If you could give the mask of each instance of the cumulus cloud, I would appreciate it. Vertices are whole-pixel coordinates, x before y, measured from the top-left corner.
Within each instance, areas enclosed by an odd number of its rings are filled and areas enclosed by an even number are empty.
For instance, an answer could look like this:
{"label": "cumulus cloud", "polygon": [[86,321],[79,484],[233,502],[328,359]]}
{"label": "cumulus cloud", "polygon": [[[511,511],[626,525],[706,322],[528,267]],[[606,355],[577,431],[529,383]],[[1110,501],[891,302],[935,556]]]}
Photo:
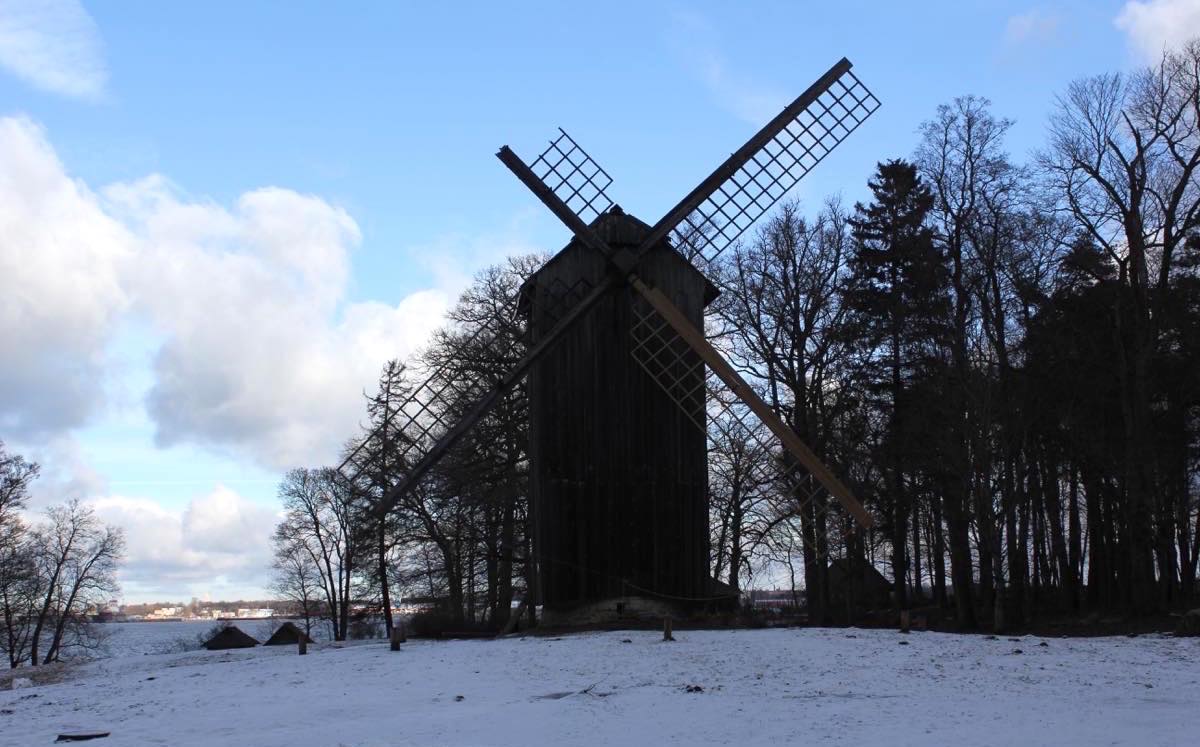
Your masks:
{"label": "cumulus cloud", "polygon": [[0,367],[0,428],[12,438],[57,433],[85,422],[100,400],[106,349],[116,322],[131,302],[121,277],[132,254],[131,235],[121,224],[105,213],[96,196],[82,182],[69,178],[41,129],[26,118],[0,118],[0,349],[6,351],[4,365]]}
{"label": "cumulus cloud", "polygon": [[[136,308],[164,338],[154,358],[153,384],[145,400],[160,446],[191,442],[251,455],[270,467],[283,467],[327,461],[352,428],[361,409],[360,396],[387,357],[405,355],[443,308],[420,309],[422,316],[411,316],[412,304],[352,304],[341,314],[350,252],[360,239],[357,226],[347,213],[317,198],[274,187],[244,194],[232,208],[188,200],[161,177],[108,188],[105,194],[137,237],[139,261],[127,278],[136,292]],[[361,336],[375,336],[376,345],[357,344]]]}
{"label": "cumulus cloud", "polygon": [[224,486],[217,486],[212,492],[192,499],[183,510],[171,510],[150,499],[115,495],[97,498],[90,502],[101,519],[124,529],[127,541],[127,556],[119,571],[124,597],[135,599],[175,599],[182,595],[219,598],[261,594],[269,582],[270,537],[277,519],[273,513],[251,502]]}
{"label": "cumulus cloud", "polygon": [[107,76],[100,36],[93,20],[77,0],[0,0],[0,66],[38,88],[61,95],[89,99],[98,98],[103,94]]}
{"label": "cumulus cloud", "polygon": [[1146,60],[1156,60],[1165,50],[1177,48],[1190,39],[1200,36],[1200,0],[1131,0],[1123,6],[1114,21],[1117,28],[1126,33],[1130,44],[1137,53]]}
{"label": "cumulus cloud", "polygon": [[[351,257],[362,238],[357,223],[345,210],[320,198],[275,186],[249,191],[227,205],[190,195],[162,175],[96,188],[70,175],[39,125],[24,117],[0,118],[0,351],[0,433],[44,464],[33,511],[70,497],[93,497],[98,512],[128,532],[127,594],[141,598],[177,597],[182,587],[195,594],[238,595],[265,582],[273,515],[229,490],[221,487],[176,511],[149,498],[113,495],[105,475],[91,466],[77,438],[78,429],[114,418],[143,422],[110,402],[119,395],[143,406],[158,445],[193,444],[272,468],[332,463],[343,440],[354,433],[363,412],[362,391],[371,389],[385,360],[409,355],[427,340],[468,278],[464,265],[497,260],[499,252],[529,251],[521,242],[447,239],[425,255],[469,257],[458,264],[432,260],[433,286],[413,293],[394,303],[348,299]],[[120,347],[132,340],[140,348],[135,355]]]}
{"label": "cumulus cloud", "polygon": [[110,346],[124,324],[135,318],[154,335],[153,365],[144,399],[159,445],[192,443],[251,458],[271,468],[327,463],[356,426],[362,409],[361,391],[372,386],[385,359],[410,355],[438,325],[458,289],[445,285],[416,292],[395,304],[346,301],[351,254],[361,239],[358,225],[348,213],[320,198],[273,186],[248,192],[229,206],[190,196],[159,174],[95,190],[69,175],[38,125],[24,118],[0,118],[0,348],[15,352],[0,369],[0,426],[13,439],[52,438],[87,422],[103,404]]}

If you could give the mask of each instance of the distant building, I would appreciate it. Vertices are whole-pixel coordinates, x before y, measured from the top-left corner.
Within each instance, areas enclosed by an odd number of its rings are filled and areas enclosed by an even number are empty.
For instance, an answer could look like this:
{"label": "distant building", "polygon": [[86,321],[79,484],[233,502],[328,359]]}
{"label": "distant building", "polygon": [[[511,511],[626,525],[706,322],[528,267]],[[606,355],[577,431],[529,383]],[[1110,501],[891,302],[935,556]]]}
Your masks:
{"label": "distant building", "polygon": [[782,589],[766,590],[759,589],[748,591],[748,604],[752,609],[782,611],[803,606],[805,599],[804,593],[800,591],[794,592],[790,590]]}
{"label": "distant building", "polygon": [[224,628],[203,644],[207,650],[220,650],[236,648],[244,648],[257,646],[259,642],[233,625]]}
{"label": "distant building", "polygon": [[850,593],[860,609],[881,609],[891,606],[892,584],[874,566],[867,562],[855,563],[858,572],[852,574],[845,559],[836,559],[830,562],[828,576],[831,604],[836,610],[845,606],[847,593]]}

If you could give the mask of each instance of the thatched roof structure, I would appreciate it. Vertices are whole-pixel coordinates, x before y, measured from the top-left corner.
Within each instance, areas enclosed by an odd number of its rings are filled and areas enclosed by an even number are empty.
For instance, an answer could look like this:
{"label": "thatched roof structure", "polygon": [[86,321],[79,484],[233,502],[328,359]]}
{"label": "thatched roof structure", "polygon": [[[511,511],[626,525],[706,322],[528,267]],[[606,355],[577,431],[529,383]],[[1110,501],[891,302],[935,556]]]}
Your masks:
{"label": "thatched roof structure", "polygon": [[265,646],[282,645],[297,645],[302,638],[307,643],[315,642],[297,626],[293,622],[287,621],[282,624],[270,637],[263,645]]}
{"label": "thatched roof structure", "polygon": [[257,646],[259,642],[235,626],[230,625],[224,628],[203,644],[207,650],[220,650],[238,648],[245,648]]}

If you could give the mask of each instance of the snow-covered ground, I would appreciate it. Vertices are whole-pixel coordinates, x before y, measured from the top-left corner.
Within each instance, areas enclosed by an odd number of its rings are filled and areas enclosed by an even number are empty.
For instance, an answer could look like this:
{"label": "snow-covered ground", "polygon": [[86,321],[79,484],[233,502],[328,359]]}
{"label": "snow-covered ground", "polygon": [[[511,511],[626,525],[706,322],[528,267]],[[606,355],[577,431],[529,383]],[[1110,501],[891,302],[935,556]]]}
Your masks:
{"label": "snow-covered ground", "polygon": [[49,745],[63,731],[100,728],[113,734],[95,745],[257,745],[378,747],[383,745],[706,744],[999,745],[1200,745],[1200,640],[1167,637],[991,640],[978,636],[835,629],[780,630],[678,631],[674,643],[662,643],[660,633],[640,631],[486,640],[408,642],[398,654],[379,641],[343,646],[320,643],[300,658],[292,647],[120,657],[97,661],[65,670],[62,682],[0,691],[0,745]]}

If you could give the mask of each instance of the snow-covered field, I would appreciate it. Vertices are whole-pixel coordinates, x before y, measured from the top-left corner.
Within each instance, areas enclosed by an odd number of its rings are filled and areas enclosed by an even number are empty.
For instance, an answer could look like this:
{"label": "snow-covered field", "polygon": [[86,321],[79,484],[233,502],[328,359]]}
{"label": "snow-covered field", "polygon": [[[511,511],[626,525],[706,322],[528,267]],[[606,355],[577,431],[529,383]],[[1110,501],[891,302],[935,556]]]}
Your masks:
{"label": "snow-covered field", "polygon": [[118,657],[69,668],[58,683],[0,691],[0,744],[49,745],[61,731],[98,728],[112,732],[98,747],[130,745],[380,746],[384,745],[709,744],[996,745],[1200,745],[1200,640],[1161,637],[1070,639],[1009,638],[837,629],[678,631],[674,644],[649,631],[439,642],[415,640],[393,654],[384,642],[315,646],[302,658],[290,647]]}

